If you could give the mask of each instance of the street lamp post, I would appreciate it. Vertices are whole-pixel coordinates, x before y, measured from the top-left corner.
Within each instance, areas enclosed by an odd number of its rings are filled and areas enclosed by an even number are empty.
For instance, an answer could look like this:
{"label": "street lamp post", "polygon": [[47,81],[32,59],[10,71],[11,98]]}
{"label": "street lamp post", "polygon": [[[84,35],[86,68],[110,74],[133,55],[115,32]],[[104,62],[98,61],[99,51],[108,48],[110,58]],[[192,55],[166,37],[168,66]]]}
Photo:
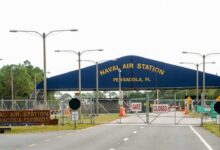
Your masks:
{"label": "street lamp post", "polygon": [[11,79],[11,96],[12,106],[12,110],[14,110],[14,85],[13,72],[14,66],[12,66],[11,69],[10,73]]}
{"label": "street lamp post", "polygon": [[[75,53],[78,57],[78,87],[79,97],[80,99],[81,91],[81,55],[86,52],[99,51],[103,51],[103,49],[96,49],[92,50],[85,50],[81,51],[69,50],[55,50],[55,52],[66,52]],[[98,72],[98,68],[96,68],[96,86],[98,86],[98,78],[97,80]],[[98,87],[96,87],[96,91],[98,96],[98,91],[97,93]],[[81,114],[81,108],[80,110],[80,116]],[[98,64],[95,66],[98,67]],[[95,99],[98,100],[98,99],[99,98]]]}
{"label": "street lamp post", "polygon": [[[122,73],[121,69],[118,70],[119,76],[119,102],[120,106],[123,105],[122,100],[122,96],[121,83],[121,71]],[[122,104],[121,105],[121,103],[122,103]]]}
{"label": "street lamp post", "polygon": [[99,91],[99,78],[98,74],[99,68],[99,63],[103,62],[104,61],[115,61],[116,59],[112,60],[102,60],[98,61],[90,60],[80,60],[82,61],[86,61],[91,62],[96,64],[96,114],[98,117],[99,113],[99,93],[98,95]]}
{"label": "street lamp post", "polygon": [[220,54],[220,53],[214,53],[202,54],[194,52],[188,52],[184,51],[181,53],[186,54],[192,54],[197,55],[201,57],[202,57],[203,61],[202,65],[203,63],[203,83],[202,98],[202,104],[201,102],[202,106],[204,106],[206,105],[205,98],[205,61],[206,57],[211,56],[209,55],[213,55]]}
{"label": "street lamp post", "polygon": [[34,33],[40,36],[43,40],[43,56],[44,72],[44,91],[43,89],[44,93],[43,91],[44,95],[44,107],[47,108],[47,86],[46,71],[47,73],[46,68],[46,37],[47,37],[52,33],[56,32],[60,32],[71,31],[71,32],[78,31],[77,29],[71,29],[67,30],[54,30],[47,33],[43,33],[41,34],[40,32],[31,30],[10,30],[10,32],[15,32],[13,33],[20,32],[27,32],[27,33],[29,32]]}
{"label": "street lamp post", "polygon": [[98,70],[99,72],[98,66],[99,62],[98,61],[90,60],[80,60],[82,61],[86,61],[94,63],[96,66],[96,114],[98,117],[99,111],[99,93],[98,95],[99,91],[99,83]]}
{"label": "street lamp post", "polygon": [[[199,72],[198,69],[199,71],[199,66],[203,64],[204,63],[201,63],[197,64],[199,63],[185,62],[180,62],[180,64],[186,64],[195,65],[196,67],[196,100],[198,103],[199,99]],[[207,62],[204,64],[214,64],[217,62]]]}
{"label": "street lamp post", "polygon": [[[118,73],[119,77],[119,111],[122,111],[120,110],[122,105],[123,105],[122,97],[121,88],[121,69],[119,69],[118,71],[119,75]],[[121,115],[120,117],[120,125],[121,123]],[[120,115],[120,112],[119,113]]]}
{"label": "street lamp post", "polygon": [[34,109],[36,109],[37,99],[37,93],[36,82],[37,84],[36,78],[36,74],[34,74],[34,106],[33,104]]}

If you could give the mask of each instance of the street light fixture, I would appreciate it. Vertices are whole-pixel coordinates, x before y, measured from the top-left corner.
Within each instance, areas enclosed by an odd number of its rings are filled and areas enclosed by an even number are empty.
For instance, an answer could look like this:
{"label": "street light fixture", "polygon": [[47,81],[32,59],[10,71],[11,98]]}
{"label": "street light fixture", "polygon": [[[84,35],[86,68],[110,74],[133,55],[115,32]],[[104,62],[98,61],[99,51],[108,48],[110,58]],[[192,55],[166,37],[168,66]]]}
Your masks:
{"label": "street light fixture", "polygon": [[203,58],[203,84],[202,99],[202,106],[205,106],[206,105],[205,98],[205,58],[211,55],[213,55],[220,54],[220,53],[214,53],[202,54],[194,52],[190,52],[184,51],[181,53],[186,54],[192,54],[197,55]]}
{"label": "street light fixture", "polygon": [[103,49],[95,49],[93,50],[85,50],[81,51],[69,50],[55,50],[55,52],[65,52],[76,53],[74,54],[78,55],[78,70],[79,68],[78,73],[78,80],[79,88],[78,86],[79,90],[79,97],[81,93],[81,55],[86,52],[99,51],[103,51]]}
{"label": "street light fixture", "polygon": [[44,95],[44,107],[47,108],[47,85],[46,72],[47,74],[46,67],[46,37],[48,37],[51,33],[58,32],[62,32],[69,31],[71,32],[78,31],[78,29],[69,29],[67,30],[54,30],[47,33],[43,33],[41,34],[40,32],[32,30],[10,30],[10,32],[17,33],[17,32],[21,32],[34,33],[40,36],[43,40],[43,56],[44,72],[44,93],[43,91]]}

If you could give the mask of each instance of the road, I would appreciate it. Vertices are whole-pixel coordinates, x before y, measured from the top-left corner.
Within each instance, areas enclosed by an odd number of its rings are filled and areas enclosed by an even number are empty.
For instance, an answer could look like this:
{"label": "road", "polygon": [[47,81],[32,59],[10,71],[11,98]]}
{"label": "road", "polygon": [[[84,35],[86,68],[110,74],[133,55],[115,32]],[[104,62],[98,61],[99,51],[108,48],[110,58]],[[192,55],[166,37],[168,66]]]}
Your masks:
{"label": "road", "polygon": [[145,149],[154,150],[219,150],[220,148],[220,138],[219,138],[200,127],[196,126],[186,125],[164,125],[124,124],[110,124],[108,125],[101,125],[82,130],[74,131],[63,131],[43,133],[19,134],[0,134],[0,150],[66,150],[132,150],[147,150]]}

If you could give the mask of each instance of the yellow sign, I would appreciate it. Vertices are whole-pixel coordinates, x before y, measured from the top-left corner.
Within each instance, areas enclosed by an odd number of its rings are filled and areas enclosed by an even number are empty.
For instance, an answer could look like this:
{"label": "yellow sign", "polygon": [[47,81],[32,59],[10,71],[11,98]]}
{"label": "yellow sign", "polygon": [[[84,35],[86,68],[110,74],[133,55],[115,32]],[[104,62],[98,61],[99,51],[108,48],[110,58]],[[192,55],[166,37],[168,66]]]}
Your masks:
{"label": "yellow sign", "polygon": [[216,99],[216,101],[220,101],[220,97],[219,95]]}
{"label": "yellow sign", "polygon": [[75,96],[79,97],[81,95],[79,94],[81,93],[77,92],[76,91]]}
{"label": "yellow sign", "polygon": [[192,99],[191,98],[189,95],[187,98],[187,104],[191,104]]}

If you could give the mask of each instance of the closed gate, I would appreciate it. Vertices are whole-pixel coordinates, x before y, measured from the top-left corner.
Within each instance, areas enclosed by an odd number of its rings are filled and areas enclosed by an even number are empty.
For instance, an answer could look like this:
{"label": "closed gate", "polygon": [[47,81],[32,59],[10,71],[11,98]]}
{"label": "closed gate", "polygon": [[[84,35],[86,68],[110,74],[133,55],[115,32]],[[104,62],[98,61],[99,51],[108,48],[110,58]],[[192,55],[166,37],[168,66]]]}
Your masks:
{"label": "closed gate", "polygon": [[[106,102],[100,101],[100,109],[102,108],[103,110],[99,112],[102,114],[111,115],[116,114],[114,115],[119,115],[119,118],[112,121],[109,123],[118,124],[143,124],[174,125],[185,125],[189,124],[196,125],[201,125],[201,123],[212,121],[209,112],[205,113],[198,113],[196,107],[197,109],[197,104],[195,103],[186,104],[186,100],[182,99],[174,100],[176,99],[167,99],[157,100],[142,98],[138,98],[140,99],[136,99],[124,100],[122,105],[125,110],[125,114],[122,114],[122,112],[120,112],[120,105],[115,101],[114,103],[111,101]],[[102,123],[106,123],[108,122],[104,122]],[[108,105],[105,104],[108,103]]]}

